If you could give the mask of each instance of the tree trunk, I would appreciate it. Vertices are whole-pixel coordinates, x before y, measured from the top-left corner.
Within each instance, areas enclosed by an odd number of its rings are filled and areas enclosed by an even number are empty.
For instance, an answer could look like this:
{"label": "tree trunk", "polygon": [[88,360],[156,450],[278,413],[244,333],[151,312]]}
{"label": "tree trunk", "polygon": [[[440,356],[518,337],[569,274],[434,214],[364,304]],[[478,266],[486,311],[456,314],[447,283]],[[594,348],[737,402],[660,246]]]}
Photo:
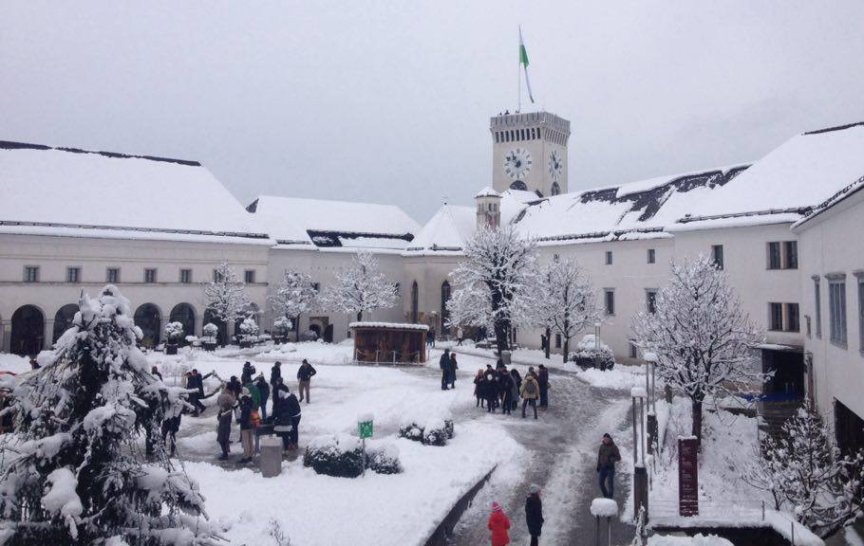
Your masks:
{"label": "tree trunk", "polygon": [[551,345],[551,329],[547,327],[545,331],[545,337],[546,341],[545,346],[545,357],[547,360],[550,359]]}
{"label": "tree trunk", "polygon": [[565,338],[564,340],[563,347],[563,362],[565,365],[568,361],[569,349],[569,338]]}
{"label": "tree trunk", "polygon": [[692,435],[697,438],[697,443],[701,449],[702,429],[702,401],[694,401],[692,403]]}
{"label": "tree trunk", "polygon": [[509,326],[508,322],[504,320],[500,320],[495,322],[494,326],[496,339],[496,343],[499,355],[500,355],[502,351],[509,350],[509,337],[508,339]]}
{"label": "tree trunk", "polygon": [[357,314],[357,322],[362,322],[362,316],[363,312],[361,311],[360,310]]}

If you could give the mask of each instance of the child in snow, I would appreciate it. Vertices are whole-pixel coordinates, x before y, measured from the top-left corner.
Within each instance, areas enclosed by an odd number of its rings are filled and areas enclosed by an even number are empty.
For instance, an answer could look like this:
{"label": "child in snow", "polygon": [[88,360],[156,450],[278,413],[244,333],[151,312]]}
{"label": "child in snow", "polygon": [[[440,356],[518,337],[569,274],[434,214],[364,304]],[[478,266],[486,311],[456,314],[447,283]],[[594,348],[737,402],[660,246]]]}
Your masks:
{"label": "child in snow", "polygon": [[505,546],[510,544],[509,534],[510,524],[510,520],[503,511],[503,509],[499,503],[493,501],[492,506],[492,511],[487,525],[491,532],[491,546]]}

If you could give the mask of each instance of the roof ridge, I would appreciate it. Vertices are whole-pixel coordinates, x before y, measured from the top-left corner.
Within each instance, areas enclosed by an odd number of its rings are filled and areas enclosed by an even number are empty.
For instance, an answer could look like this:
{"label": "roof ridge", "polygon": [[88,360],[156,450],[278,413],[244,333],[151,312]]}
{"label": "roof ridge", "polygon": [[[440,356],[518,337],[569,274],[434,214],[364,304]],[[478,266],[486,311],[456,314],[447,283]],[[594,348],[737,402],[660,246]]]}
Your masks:
{"label": "roof ridge", "polygon": [[201,167],[201,163],[197,161],[163,157],[144,155],[136,155],[105,151],[86,150],[78,148],[66,147],[55,147],[39,144],[35,144],[11,141],[0,140],[0,149],[14,150],[21,149],[48,151],[52,150],[72,153],[101,155],[105,157],[127,159],[125,158],[144,159],[152,161],[173,163],[188,166],[192,166]]}

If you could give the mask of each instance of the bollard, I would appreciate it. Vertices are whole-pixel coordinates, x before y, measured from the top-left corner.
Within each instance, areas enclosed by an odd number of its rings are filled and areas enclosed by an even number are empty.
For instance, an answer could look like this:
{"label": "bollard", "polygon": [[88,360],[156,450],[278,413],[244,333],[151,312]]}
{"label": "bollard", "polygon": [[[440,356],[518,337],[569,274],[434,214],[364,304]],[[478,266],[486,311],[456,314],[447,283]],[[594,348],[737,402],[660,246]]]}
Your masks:
{"label": "bollard", "polygon": [[648,441],[648,454],[655,454],[655,446],[656,444],[659,450],[659,434],[657,416],[652,412],[647,415]]}
{"label": "bollard", "polygon": [[633,483],[634,489],[634,514],[638,515],[640,511],[640,507],[644,507],[644,515],[646,523],[649,518],[648,491],[648,477],[647,470],[644,465],[637,465],[634,469],[634,479]]}
{"label": "bollard", "polygon": [[259,459],[259,466],[263,477],[268,478],[278,476],[281,472],[283,444],[281,438],[275,437],[265,437],[261,439],[261,451]]}

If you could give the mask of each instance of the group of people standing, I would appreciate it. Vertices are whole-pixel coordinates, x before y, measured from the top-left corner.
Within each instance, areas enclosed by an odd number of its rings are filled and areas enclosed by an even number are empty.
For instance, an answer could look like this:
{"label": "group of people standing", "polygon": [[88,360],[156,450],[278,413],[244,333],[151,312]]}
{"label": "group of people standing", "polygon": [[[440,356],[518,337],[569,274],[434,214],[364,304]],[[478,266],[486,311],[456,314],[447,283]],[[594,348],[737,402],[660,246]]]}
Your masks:
{"label": "group of people standing", "polygon": [[[217,441],[221,449],[220,461],[228,459],[230,451],[230,437],[233,420],[238,421],[243,449],[243,456],[237,463],[245,464],[251,461],[255,451],[253,443],[257,428],[262,426],[272,427],[272,432],[281,438],[284,451],[297,449],[299,441],[299,425],[302,415],[300,403],[303,399],[310,403],[311,379],[317,372],[305,358],[297,372],[300,395],[299,401],[282,379],[281,362],[276,361],[271,369],[269,383],[261,372],[256,375],[256,368],[249,362],[245,363],[239,380],[235,375],[226,383],[216,402],[217,410]],[[268,419],[267,404],[272,395],[271,415]]]}
{"label": "group of people standing", "polygon": [[522,399],[522,417],[526,418],[526,409],[530,405],[537,420],[537,406],[538,400],[541,408],[548,407],[548,396],[549,384],[548,369],[541,364],[537,372],[531,365],[524,379],[515,367],[509,370],[500,358],[494,370],[490,364],[484,369],[478,369],[474,379],[474,393],[477,407],[487,407],[487,412],[494,413],[499,406],[503,414],[510,415],[512,410],[518,409],[519,400]]}

